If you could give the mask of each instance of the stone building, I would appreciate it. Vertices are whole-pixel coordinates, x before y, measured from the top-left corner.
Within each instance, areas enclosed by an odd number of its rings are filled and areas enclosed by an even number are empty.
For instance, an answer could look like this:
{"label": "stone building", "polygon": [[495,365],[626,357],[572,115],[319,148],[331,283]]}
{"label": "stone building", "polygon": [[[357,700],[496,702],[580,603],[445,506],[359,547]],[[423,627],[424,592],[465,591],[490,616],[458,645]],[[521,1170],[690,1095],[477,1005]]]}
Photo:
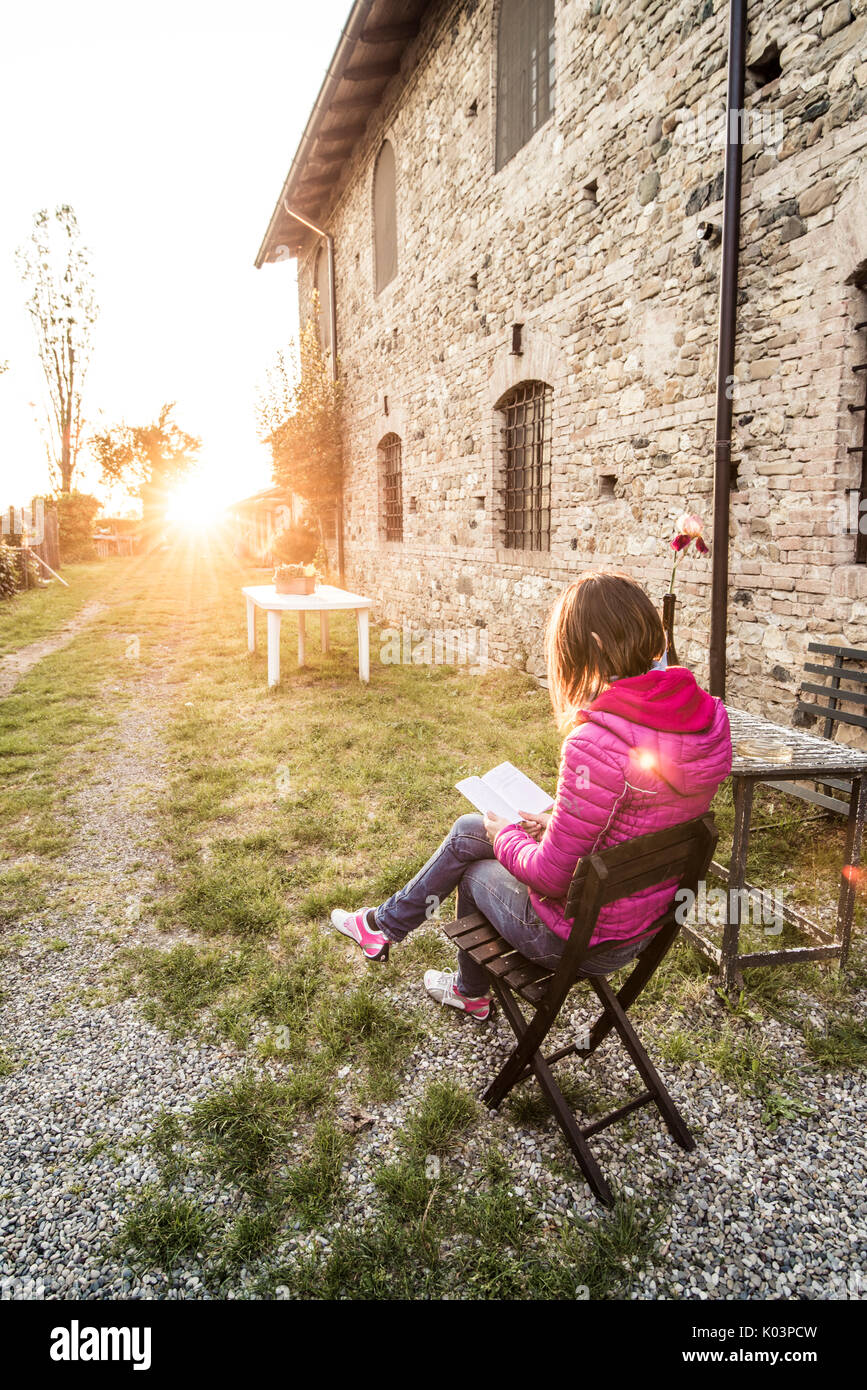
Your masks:
{"label": "stone building", "polygon": [[[347,470],[344,516],[347,583],[375,597],[379,618],[407,617],[422,627],[484,626],[492,658],[540,671],[544,617],[553,595],[585,567],[621,567],[638,577],[658,602],[668,584],[674,518],[685,509],[711,519],[728,7],[713,0],[356,0],[259,253],[257,264],[298,256],[301,317],[318,319],[324,348],[331,347],[327,243],[289,215],[289,208],[333,237],[337,354],[344,387]],[[740,281],[735,371],[728,697],[788,724],[809,639],[867,646],[867,538],[858,536],[867,380],[867,3],[767,0],[749,5]],[[707,672],[710,565],[690,552],[678,575],[680,653],[701,678]]]}

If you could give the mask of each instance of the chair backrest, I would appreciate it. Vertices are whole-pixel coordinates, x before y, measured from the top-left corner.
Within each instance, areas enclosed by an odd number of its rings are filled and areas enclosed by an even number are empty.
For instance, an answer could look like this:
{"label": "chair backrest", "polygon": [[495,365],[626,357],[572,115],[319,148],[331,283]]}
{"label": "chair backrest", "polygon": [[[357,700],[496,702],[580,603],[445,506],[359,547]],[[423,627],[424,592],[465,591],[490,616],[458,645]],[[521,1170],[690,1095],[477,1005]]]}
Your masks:
{"label": "chair backrest", "polygon": [[[719,837],[713,815],[708,814],[663,830],[622,842],[606,850],[583,857],[576,867],[567,897],[566,916],[573,923],[563,961],[568,971],[574,970],[587,955],[624,946],[655,934],[665,923],[671,921],[676,896],[684,889],[697,895],[699,882],[706,876]],[[656,920],[633,937],[612,939],[589,946],[600,911],[607,904],[669,881],[673,882],[670,903]]]}
{"label": "chair backrest", "polygon": [[[833,739],[838,723],[867,729],[867,651],[830,644],[809,642],[808,651],[830,659],[830,664],[805,661],[804,672],[828,678],[825,683],[802,681],[795,709],[796,723],[802,725],[813,723],[817,719],[823,719],[822,736]],[[802,695],[814,696],[812,700],[803,700]],[[847,682],[851,689],[840,682]]]}

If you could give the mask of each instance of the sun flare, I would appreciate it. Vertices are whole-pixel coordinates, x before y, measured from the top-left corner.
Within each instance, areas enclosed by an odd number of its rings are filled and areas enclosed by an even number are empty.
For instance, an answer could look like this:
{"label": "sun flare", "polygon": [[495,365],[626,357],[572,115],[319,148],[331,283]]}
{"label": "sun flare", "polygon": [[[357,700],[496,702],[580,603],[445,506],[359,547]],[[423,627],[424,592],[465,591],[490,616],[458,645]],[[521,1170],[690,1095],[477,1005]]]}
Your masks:
{"label": "sun flare", "polygon": [[203,530],[215,526],[221,519],[225,510],[225,504],[215,497],[213,482],[198,474],[183,481],[169,497],[166,510],[166,520],[191,530]]}

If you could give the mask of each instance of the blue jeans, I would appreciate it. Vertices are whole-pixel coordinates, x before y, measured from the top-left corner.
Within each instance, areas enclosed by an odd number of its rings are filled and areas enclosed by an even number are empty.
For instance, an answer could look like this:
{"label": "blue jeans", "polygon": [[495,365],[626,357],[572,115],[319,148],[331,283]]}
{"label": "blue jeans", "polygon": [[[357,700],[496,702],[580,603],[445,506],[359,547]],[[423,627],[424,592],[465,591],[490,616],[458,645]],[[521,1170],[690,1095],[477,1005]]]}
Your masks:
{"label": "blue jeans", "polygon": [[[374,911],[377,927],[392,943],[402,942],[408,933],[428,920],[437,920],[441,903],[457,888],[459,918],[478,909],[508,943],[529,959],[553,970],[557,966],[566,943],[541,921],[531,905],[528,887],[517,880],[496,859],[479,813],[461,815],[437,850],[412,880]],[[459,954],[458,990],[469,996],[477,997],[489,992],[486,971],[461,950]]]}

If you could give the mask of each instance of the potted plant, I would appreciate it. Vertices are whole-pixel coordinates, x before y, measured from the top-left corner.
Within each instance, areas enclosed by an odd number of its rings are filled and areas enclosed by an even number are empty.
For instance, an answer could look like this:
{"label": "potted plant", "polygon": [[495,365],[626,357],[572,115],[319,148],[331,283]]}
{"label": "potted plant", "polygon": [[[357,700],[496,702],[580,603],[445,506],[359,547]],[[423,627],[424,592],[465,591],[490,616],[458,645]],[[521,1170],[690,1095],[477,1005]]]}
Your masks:
{"label": "potted plant", "polygon": [[674,588],[678,565],[694,540],[697,552],[704,555],[710,552],[703,538],[703,521],[695,514],[682,514],[675,522],[675,535],[670,543],[670,548],[676,552],[672,567],[669,589],[663,599],[663,626],[665,631],[667,647],[667,660],[669,665],[679,665],[674,638],[674,619],[676,603]]}
{"label": "potted plant", "polygon": [[311,564],[280,564],[274,570],[274,581],[275,589],[278,594],[308,595],[315,591],[317,574],[315,567]]}

